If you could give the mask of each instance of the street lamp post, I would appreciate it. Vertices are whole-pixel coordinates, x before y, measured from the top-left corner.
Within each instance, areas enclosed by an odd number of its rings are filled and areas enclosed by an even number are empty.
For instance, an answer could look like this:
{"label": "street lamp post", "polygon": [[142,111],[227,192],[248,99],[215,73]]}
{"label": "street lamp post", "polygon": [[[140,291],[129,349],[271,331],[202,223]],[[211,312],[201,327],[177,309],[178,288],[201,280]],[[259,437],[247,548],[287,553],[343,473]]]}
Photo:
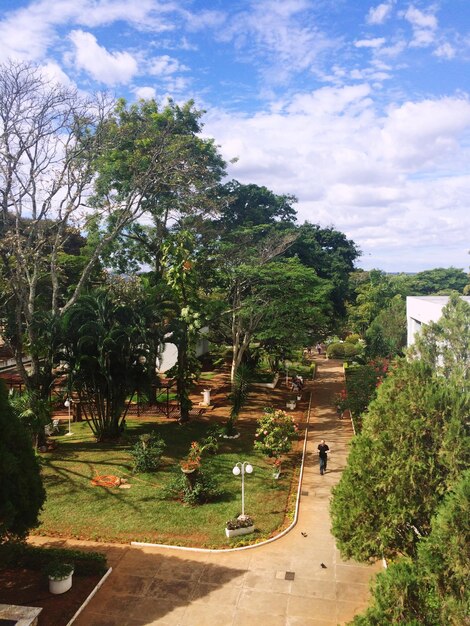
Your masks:
{"label": "street lamp post", "polygon": [[253,472],[253,468],[251,464],[245,461],[246,462],[237,462],[232,471],[235,476],[241,475],[242,481],[242,512],[240,518],[245,518],[244,503],[244,479],[245,473],[250,474]]}
{"label": "street lamp post", "polygon": [[68,433],[65,434],[69,436],[73,434],[71,431],[71,402],[69,398],[68,397],[64,403],[64,405],[67,409],[68,407],[68,421],[69,425],[68,429]]}

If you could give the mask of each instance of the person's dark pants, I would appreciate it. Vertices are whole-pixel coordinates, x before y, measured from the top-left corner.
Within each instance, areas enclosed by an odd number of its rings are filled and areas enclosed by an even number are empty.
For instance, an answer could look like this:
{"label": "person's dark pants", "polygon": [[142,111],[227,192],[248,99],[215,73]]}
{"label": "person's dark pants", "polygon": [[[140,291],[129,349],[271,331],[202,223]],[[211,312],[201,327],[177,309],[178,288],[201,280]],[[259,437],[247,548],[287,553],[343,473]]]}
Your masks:
{"label": "person's dark pants", "polygon": [[325,471],[326,473],[327,465],[327,458],[326,456],[324,457],[320,457],[320,473],[322,476]]}

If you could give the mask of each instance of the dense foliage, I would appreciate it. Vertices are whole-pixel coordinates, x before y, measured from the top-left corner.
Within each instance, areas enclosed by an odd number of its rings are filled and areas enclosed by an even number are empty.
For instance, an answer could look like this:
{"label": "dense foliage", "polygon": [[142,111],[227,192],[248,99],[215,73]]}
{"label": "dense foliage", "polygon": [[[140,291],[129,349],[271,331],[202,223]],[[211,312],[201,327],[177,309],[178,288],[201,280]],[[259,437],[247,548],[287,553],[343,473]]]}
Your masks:
{"label": "dense foliage", "polygon": [[42,485],[39,465],[31,444],[30,436],[13,411],[8,402],[6,386],[0,381],[0,491],[0,544],[6,540],[13,538],[24,538],[30,530],[38,525],[38,516],[45,500],[45,492]]}
{"label": "dense foliage", "polygon": [[90,427],[98,440],[119,438],[122,430],[127,400],[135,391],[145,387],[148,368],[146,361],[146,329],[141,323],[140,312],[132,307],[115,302],[108,292],[101,292],[94,295],[86,295],[79,299],[66,318],[64,344],[62,358],[68,362],[70,385],[78,394],[83,412]]}
{"label": "dense foliage", "polygon": [[469,388],[468,371],[470,306],[458,297],[452,297],[439,323],[426,325],[416,342],[415,358],[396,361],[364,417],[362,432],[353,440],[347,468],[334,492],[332,504],[333,532],[343,555],[365,561],[385,556],[392,563],[387,571],[379,576],[375,587],[373,604],[364,616],[356,618],[355,623],[363,626],[396,623],[436,626],[443,623],[462,624],[464,615],[468,614],[469,597],[465,587],[465,576],[468,571],[469,502],[468,465],[470,454],[468,427]]}

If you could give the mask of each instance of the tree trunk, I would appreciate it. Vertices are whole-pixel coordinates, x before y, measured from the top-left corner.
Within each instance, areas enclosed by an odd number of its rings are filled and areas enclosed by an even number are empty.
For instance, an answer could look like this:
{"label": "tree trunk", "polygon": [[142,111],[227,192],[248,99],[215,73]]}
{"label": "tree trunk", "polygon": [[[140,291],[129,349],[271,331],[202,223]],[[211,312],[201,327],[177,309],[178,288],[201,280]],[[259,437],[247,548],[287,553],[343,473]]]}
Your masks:
{"label": "tree trunk", "polygon": [[189,412],[192,407],[192,402],[189,397],[188,371],[189,367],[188,356],[188,331],[187,324],[182,321],[182,331],[178,343],[178,365],[177,388],[180,404],[180,421],[185,422],[189,421]]}

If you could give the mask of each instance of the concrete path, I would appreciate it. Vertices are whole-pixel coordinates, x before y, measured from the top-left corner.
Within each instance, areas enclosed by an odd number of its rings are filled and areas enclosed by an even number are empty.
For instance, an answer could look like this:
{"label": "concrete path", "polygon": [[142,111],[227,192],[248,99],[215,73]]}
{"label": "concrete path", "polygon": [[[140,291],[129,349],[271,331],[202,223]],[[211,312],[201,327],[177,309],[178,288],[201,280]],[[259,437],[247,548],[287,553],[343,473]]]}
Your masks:
{"label": "concrete path", "polygon": [[[333,396],[341,390],[343,375],[339,362],[320,360],[317,378],[313,386],[313,399],[299,518],[297,526],[284,537],[267,545],[237,552],[219,553],[201,553],[167,549],[140,548],[125,546],[109,546],[105,548],[114,571],[77,620],[74,626],[242,626],[265,623],[271,626],[333,626],[346,623],[367,606],[369,580],[380,568],[379,564],[371,567],[343,561],[330,533],[329,504],[332,486],[337,483],[346,462],[348,444],[352,436],[350,420],[339,420],[333,408]],[[332,450],[326,475],[320,476],[318,466],[317,445],[323,437]]]}

